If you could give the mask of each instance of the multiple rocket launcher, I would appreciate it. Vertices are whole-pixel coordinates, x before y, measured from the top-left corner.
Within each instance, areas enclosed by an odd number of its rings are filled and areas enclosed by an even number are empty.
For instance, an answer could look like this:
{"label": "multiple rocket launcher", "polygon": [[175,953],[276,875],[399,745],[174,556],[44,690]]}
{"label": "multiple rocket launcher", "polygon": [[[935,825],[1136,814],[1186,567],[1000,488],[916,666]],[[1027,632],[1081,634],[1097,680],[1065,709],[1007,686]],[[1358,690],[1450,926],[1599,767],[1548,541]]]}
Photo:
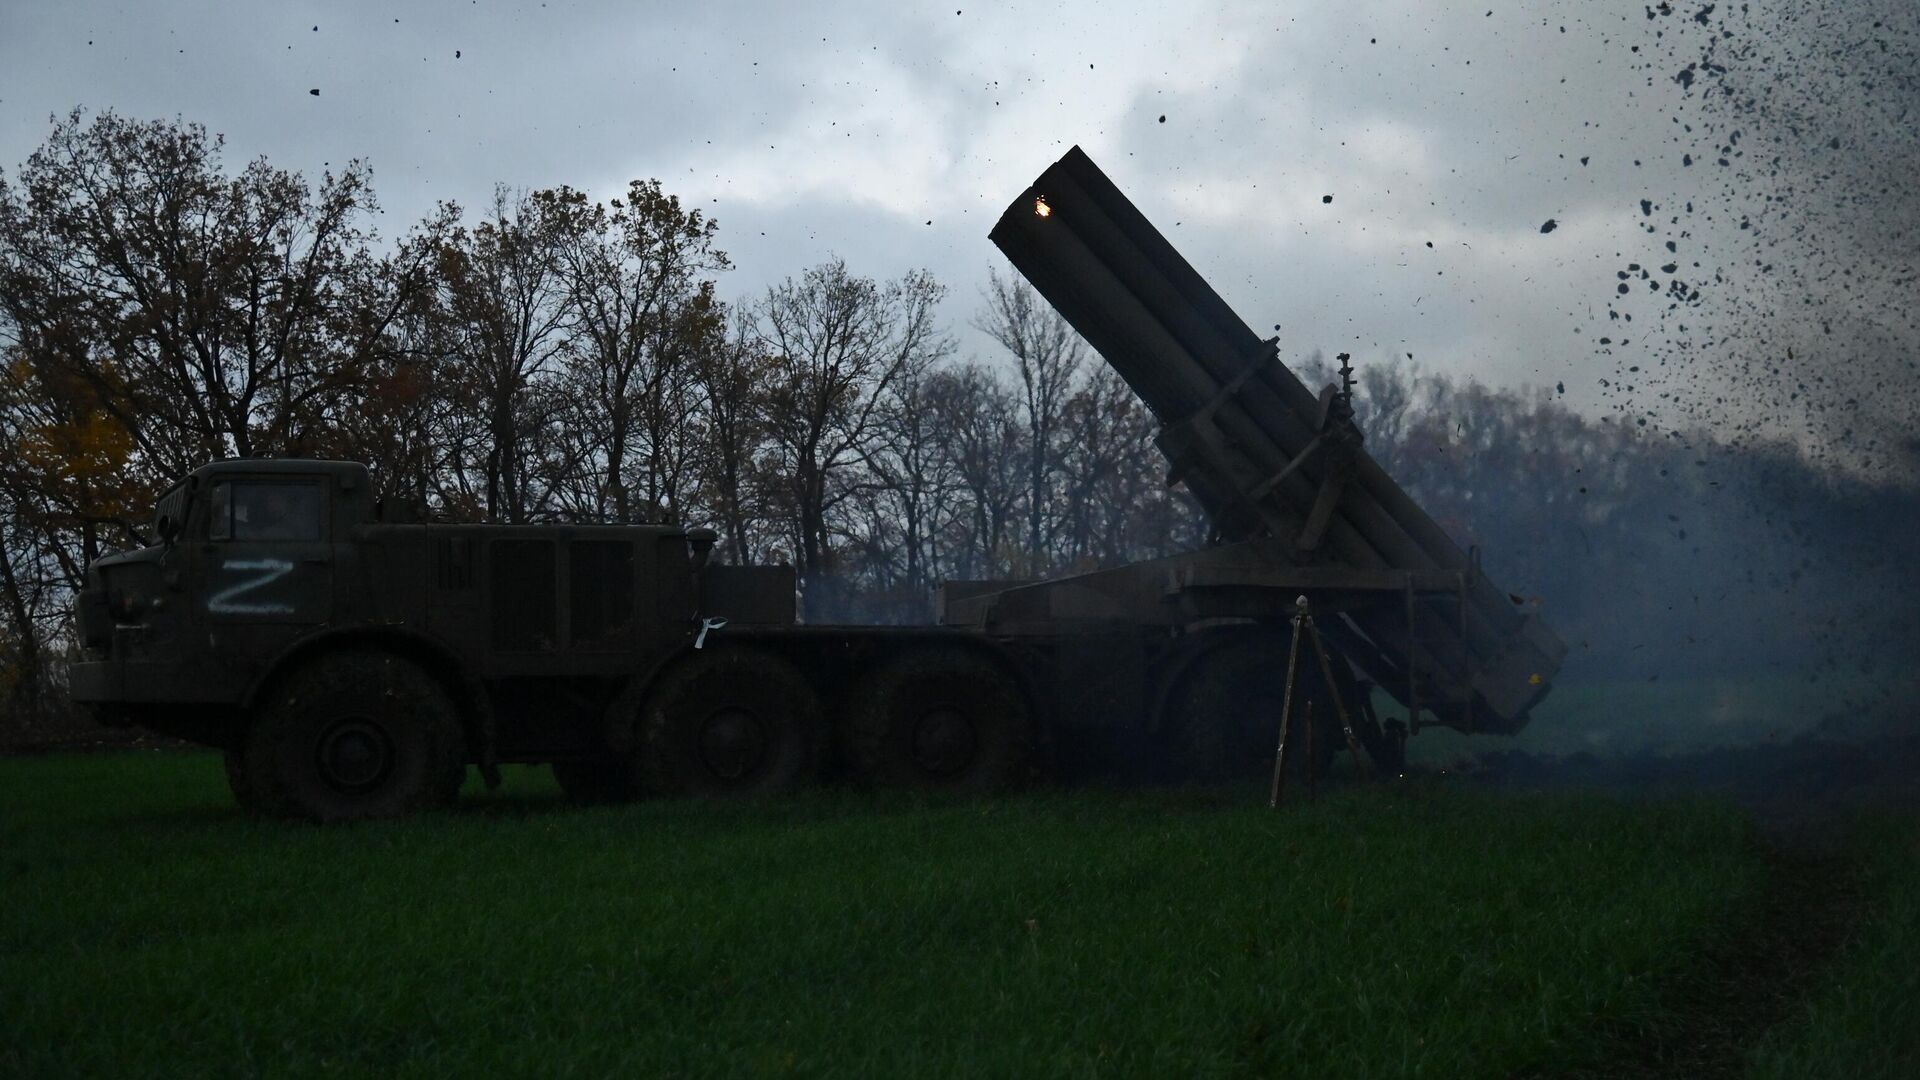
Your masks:
{"label": "multiple rocket launcher", "polygon": [[1354,603],[1340,605],[1341,648],[1367,675],[1410,709],[1417,726],[1423,708],[1444,724],[1467,730],[1511,733],[1522,727],[1566,655],[1566,645],[1535,616],[1518,610],[1480,571],[1477,563],[1366,452],[1342,388],[1313,392],[1279,360],[1277,341],[1258,337],[1077,146],[1041,175],[1004,213],[990,237],[1023,275],[1129,384],[1163,425],[1158,442],[1173,468],[1168,482],[1182,481],[1207,511],[1219,543],[1244,547],[1246,559],[1325,580],[1327,570],[1348,570]]}

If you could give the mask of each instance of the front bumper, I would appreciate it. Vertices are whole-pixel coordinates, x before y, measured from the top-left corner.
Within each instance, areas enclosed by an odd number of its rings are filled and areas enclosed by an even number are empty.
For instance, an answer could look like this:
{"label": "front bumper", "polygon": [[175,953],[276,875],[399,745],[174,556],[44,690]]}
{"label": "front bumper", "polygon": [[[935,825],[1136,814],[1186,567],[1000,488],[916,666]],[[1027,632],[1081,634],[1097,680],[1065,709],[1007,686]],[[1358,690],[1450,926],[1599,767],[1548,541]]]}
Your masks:
{"label": "front bumper", "polygon": [[126,661],[110,659],[74,662],[70,665],[68,674],[70,698],[77,704],[104,704],[126,701]]}
{"label": "front bumper", "polygon": [[109,659],[73,662],[69,668],[69,690],[71,699],[77,704],[96,705],[211,705],[230,704],[237,698],[234,689],[219,680],[188,672],[178,660],[138,660],[115,656]]}

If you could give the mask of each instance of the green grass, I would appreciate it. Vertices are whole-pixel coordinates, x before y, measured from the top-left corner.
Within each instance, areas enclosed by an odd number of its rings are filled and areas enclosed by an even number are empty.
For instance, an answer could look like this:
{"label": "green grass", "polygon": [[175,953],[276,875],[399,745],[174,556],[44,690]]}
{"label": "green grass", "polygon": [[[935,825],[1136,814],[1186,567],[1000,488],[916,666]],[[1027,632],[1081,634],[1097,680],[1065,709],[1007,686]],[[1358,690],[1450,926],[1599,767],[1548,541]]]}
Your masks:
{"label": "green grass", "polygon": [[229,807],[215,757],[197,753],[0,760],[0,1075],[440,1075],[1495,1076],[1606,1059],[1599,1030],[1658,1023],[1662,978],[1695,962],[1761,880],[1746,827],[1734,811],[1706,803],[1626,804],[1589,796],[1511,796],[1408,785],[1344,790],[1273,814],[1258,793],[1046,792],[985,802],[879,798],[830,791],[764,805],[649,804],[607,809],[565,808],[535,770],[510,770],[509,788],[423,820],[329,829],[247,821]]}
{"label": "green grass", "polygon": [[1915,1009],[1920,1007],[1920,828],[1910,816],[1885,816],[1868,821],[1855,841],[1866,870],[1863,887],[1872,904],[1852,941],[1825,976],[1795,1022],[1771,1032],[1752,1053],[1750,1075],[1760,1080],[1795,1080],[1830,1077],[1852,1080],[1907,1080],[1920,1074],[1920,1025],[1915,1022]]}

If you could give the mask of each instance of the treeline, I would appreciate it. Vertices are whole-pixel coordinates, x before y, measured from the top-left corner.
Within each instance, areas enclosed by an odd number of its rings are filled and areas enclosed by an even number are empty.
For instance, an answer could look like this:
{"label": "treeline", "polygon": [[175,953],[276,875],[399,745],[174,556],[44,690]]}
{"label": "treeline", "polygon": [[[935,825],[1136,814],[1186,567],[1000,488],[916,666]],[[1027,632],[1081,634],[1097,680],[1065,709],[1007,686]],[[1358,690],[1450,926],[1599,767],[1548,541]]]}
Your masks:
{"label": "treeline", "polygon": [[[601,203],[569,187],[522,193],[501,190],[477,213],[448,203],[389,242],[371,227],[378,208],[366,167],[354,162],[314,183],[260,159],[230,173],[203,127],[73,112],[0,190],[0,658],[16,715],[56,696],[71,596],[90,558],[144,541],[155,495],[179,475],[215,457],[260,455],[334,457],[368,462],[384,497],[417,500],[441,520],[516,522],[677,520],[716,528],[727,560],[794,564],[812,619],[924,620],[932,586],[949,578],[1040,577],[1203,545],[1207,524],[1182,489],[1166,487],[1152,416],[1056,314],[1015,277],[991,275],[969,315],[998,355],[963,357],[940,313],[949,288],[923,271],[870,280],[836,260],[801,271],[757,296],[722,300],[716,284],[729,267],[716,223],[649,180]],[[1759,572],[1794,587],[1810,572],[1766,537],[1764,479],[1814,502],[1884,501],[1815,476],[1790,452],[1735,453],[1704,438],[1661,437],[1572,414],[1545,393],[1493,389],[1390,363],[1362,365],[1356,405],[1371,451],[1461,542],[1483,544],[1494,579],[1544,601],[1577,649],[1626,665],[1626,635],[1678,646],[1677,596],[1713,592],[1720,612],[1754,607]],[[1316,357],[1300,373],[1315,387],[1333,375]]]}
{"label": "treeline", "polygon": [[439,519],[508,522],[681,520],[718,529],[726,559],[793,563],[812,617],[924,618],[930,584],[946,578],[1026,576],[1133,559],[1197,541],[1199,517],[1162,483],[1145,410],[1046,305],[1010,278],[990,281],[974,321],[1007,352],[988,361],[960,357],[938,311],[949,289],[923,271],[873,281],[832,260],[737,302],[718,298],[715,281],[729,267],[714,222],[649,180],[603,203],[567,187],[518,194],[501,189],[479,214],[448,203],[388,244],[371,227],[378,207],[366,168],[354,162],[312,184],[261,159],[227,172],[219,141],[199,126],[74,112],[13,176],[0,175],[0,342],[8,361],[0,398],[0,580],[6,595],[6,646],[17,672],[42,669],[86,562],[105,551],[143,542],[154,496],[177,476],[215,457],[258,455],[352,458],[371,464],[383,496],[419,500]]}

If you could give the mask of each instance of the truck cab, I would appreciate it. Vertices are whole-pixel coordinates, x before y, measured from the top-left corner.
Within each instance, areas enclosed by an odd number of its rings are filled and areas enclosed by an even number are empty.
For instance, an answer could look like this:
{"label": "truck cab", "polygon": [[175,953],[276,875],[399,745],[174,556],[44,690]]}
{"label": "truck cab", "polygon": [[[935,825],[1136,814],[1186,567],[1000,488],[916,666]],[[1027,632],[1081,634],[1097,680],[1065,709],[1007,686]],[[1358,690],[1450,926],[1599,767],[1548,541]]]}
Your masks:
{"label": "truck cab", "polygon": [[353,531],[376,521],[376,511],[365,466],[347,462],[245,459],[215,462],[196,470],[160,497],[147,547],[100,558],[89,567],[78,603],[79,627],[87,658],[70,669],[73,700],[97,705],[107,721],[130,722],[215,746],[226,740],[236,706],[270,663],[297,640],[337,621],[337,575]]}
{"label": "truck cab", "polygon": [[[449,727],[445,739],[459,743],[458,765],[588,758],[603,752],[601,714],[620,689],[684,648],[698,629],[699,582],[712,534],[668,525],[479,525],[418,523],[410,509],[376,501],[367,467],[356,462],[245,458],[213,462],[194,471],[157,500],[150,545],[95,560],[76,604],[85,656],[70,667],[71,695],[109,724],[132,725],[225,750],[237,794],[249,800],[245,759],[262,721],[324,668],[329,683],[372,682],[376,695],[404,691],[429,719],[410,727]],[[393,731],[368,729],[337,754],[338,787],[361,783],[345,758],[392,759]],[[325,691],[344,700],[359,691],[348,684]]]}

